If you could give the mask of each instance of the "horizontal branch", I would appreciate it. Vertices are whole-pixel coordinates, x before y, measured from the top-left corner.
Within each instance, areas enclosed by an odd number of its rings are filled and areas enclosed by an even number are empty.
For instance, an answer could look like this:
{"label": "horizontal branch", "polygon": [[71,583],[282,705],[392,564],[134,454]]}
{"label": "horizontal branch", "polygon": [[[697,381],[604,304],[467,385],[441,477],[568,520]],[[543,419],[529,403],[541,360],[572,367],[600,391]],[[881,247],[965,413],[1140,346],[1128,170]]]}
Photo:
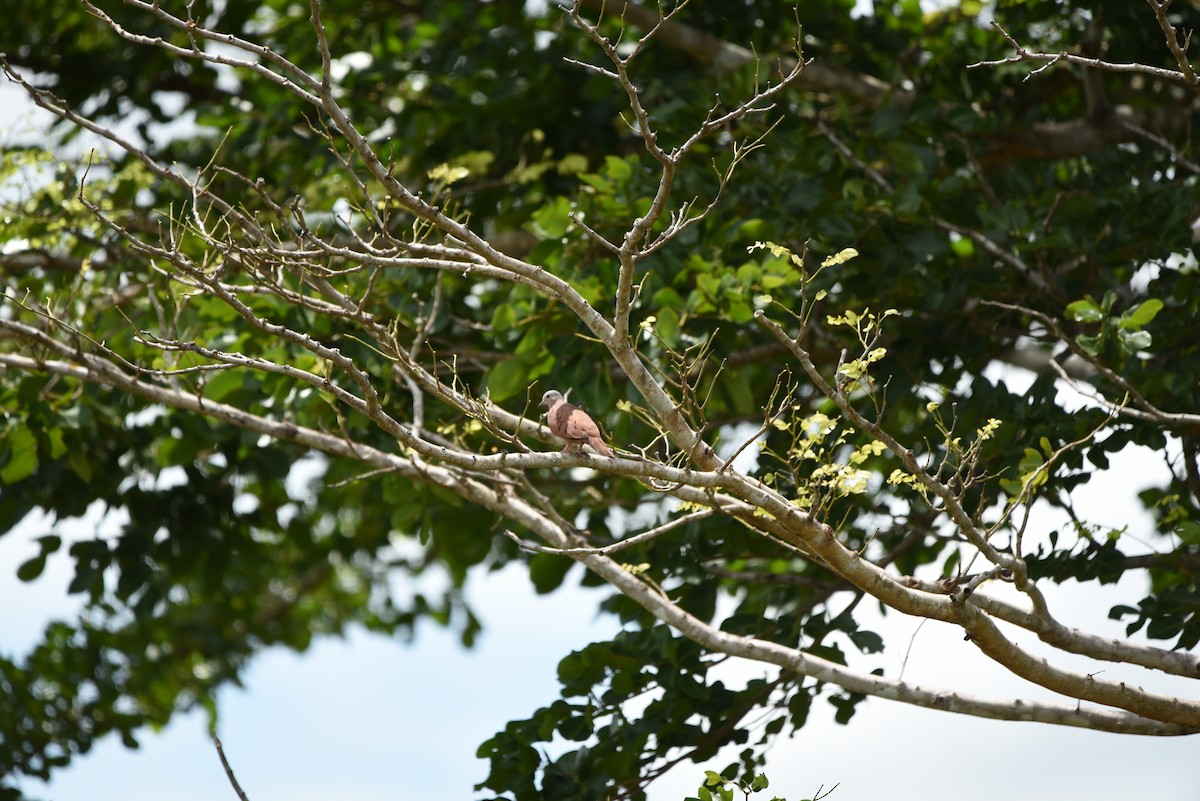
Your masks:
{"label": "horizontal branch", "polygon": [[1139,63],[1117,63],[1070,53],[1064,51],[1052,54],[1030,51],[1017,42],[999,22],[993,19],[990,25],[1000,32],[1015,51],[1014,55],[998,60],[982,61],[967,65],[968,69],[986,66],[999,66],[1007,64],[1027,62],[1042,63],[1048,66],[1057,63],[1068,63],[1090,68],[1119,73],[1139,73],[1196,86],[1197,82],[1194,75],[1186,75],[1182,72]]}
{"label": "horizontal branch", "polygon": [[84,263],[82,259],[78,258],[58,256],[41,249],[26,250],[0,254],[0,273],[24,273],[36,269],[40,269],[52,272],[79,273]]}
{"label": "horizontal branch", "polygon": [[[1089,710],[1077,704],[1021,701],[995,701],[952,692],[941,691],[875,675],[864,675],[832,662],[780,644],[725,632],[700,620],[663,598],[659,592],[605,556],[587,553],[576,558],[660,620],[709,650],[768,664],[839,686],[851,692],[898,701],[922,707],[993,719],[1032,721],[1115,732],[1152,735],[1182,735],[1200,732],[1200,727],[1161,722],[1136,715],[1104,709]],[[570,547],[564,540],[559,547]]]}
{"label": "horizontal branch", "polygon": [[1187,134],[1190,117],[1175,107],[1145,107],[1114,104],[1104,117],[1034,123],[1027,128],[1002,131],[990,138],[988,150],[981,157],[982,164],[989,166],[1021,158],[1033,158],[1054,160],[1077,157],[1119,144],[1137,141],[1145,131],[1171,140]]}
{"label": "horizontal branch", "polygon": [[[1035,633],[1041,641],[1065,651],[1104,661],[1132,664],[1190,678],[1200,678],[1200,657],[1189,652],[1168,650],[1138,644],[1127,639],[1114,639],[1101,637],[1063,625],[1052,618],[1038,614],[980,592],[971,593],[971,602],[993,617]],[[908,577],[905,583],[934,593],[940,588],[934,583]]]}
{"label": "horizontal branch", "polygon": [[1099,679],[1093,674],[1079,675],[1053,666],[1045,658],[1036,658],[1014,645],[979,607],[968,598],[962,604],[963,614],[960,621],[972,641],[983,653],[1015,674],[1046,688],[1071,697],[1085,699],[1108,706],[1120,708],[1147,718],[1184,726],[1200,731],[1200,702],[1151,692],[1120,682]]}
{"label": "horizontal branch", "polygon": [[660,525],[605,546],[595,548],[585,547],[556,548],[532,544],[524,541],[508,530],[504,533],[521,548],[532,552],[568,556],[590,554],[607,555],[627,549],[637,545],[643,544],[671,531],[712,516],[714,512],[709,508],[670,520]]}

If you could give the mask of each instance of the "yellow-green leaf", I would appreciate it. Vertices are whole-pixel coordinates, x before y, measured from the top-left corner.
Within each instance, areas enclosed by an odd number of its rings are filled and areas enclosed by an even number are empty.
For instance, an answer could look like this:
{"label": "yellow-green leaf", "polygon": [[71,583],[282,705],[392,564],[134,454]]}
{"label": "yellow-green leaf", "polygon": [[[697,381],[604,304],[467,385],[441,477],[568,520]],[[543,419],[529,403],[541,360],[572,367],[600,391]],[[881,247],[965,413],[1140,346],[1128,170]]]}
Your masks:
{"label": "yellow-green leaf", "polygon": [[13,484],[29,476],[35,472],[38,466],[37,444],[33,433],[24,426],[17,426],[6,435],[4,444],[9,452],[9,459],[5,465],[0,471],[0,481],[6,484]]}

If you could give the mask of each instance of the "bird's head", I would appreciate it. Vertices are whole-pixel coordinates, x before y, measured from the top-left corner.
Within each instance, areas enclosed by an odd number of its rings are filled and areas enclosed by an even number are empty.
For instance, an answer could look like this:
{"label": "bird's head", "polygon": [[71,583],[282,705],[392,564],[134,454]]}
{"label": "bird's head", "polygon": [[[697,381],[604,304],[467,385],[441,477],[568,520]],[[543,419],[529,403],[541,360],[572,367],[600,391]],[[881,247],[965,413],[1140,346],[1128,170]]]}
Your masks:
{"label": "bird's head", "polygon": [[555,403],[561,400],[563,396],[557,390],[548,390],[543,396],[539,405],[549,408],[551,406]]}

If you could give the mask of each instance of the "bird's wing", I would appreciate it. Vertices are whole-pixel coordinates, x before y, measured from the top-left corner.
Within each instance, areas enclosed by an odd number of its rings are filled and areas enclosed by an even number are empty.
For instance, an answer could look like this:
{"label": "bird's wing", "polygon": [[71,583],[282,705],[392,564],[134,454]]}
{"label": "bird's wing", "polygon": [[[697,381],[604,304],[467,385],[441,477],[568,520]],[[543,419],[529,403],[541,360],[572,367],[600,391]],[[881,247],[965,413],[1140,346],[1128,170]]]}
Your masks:
{"label": "bird's wing", "polygon": [[583,411],[577,407],[571,409],[565,417],[564,438],[574,441],[584,442],[593,437],[599,437],[599,430],[595,422]]}

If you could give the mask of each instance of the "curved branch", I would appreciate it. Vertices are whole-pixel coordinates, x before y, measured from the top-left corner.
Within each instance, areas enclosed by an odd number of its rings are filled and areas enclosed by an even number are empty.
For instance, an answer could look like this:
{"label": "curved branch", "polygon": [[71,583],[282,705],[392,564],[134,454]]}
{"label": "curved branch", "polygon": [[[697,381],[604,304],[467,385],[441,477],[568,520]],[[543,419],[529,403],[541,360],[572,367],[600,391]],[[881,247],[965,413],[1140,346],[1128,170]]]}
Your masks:
{"label": "curved branch", "polygon": [[[1041,641],[1065,651],[1109,662],[1133,664],[1175,675],[1191,678],[1200,677],[1200,657],[1186,652],[1162,649],[1138,644],[1126,639],[1113,639],[1096,636],[1075,628],[1069,628],[1050,617],[1026,610],[983,593],[971,593],[971,602],[991,616],[1035,633]],[[907,584],[932,592],[940,591],[937,584],[910,577],[905,580]]]}
{"label": "curved branch", "polygon": [[1019,676],[1049,689],[1069,696],[1123,709],[1159,721],[1200,729],[1200,702],[1152,693],[1123,683],[1101,680],[1091,674],[1079,675],[1054,667],[1046,660],[1033,657],[1016,646],[1002,634],[997,626],[968,598],[962,605],[961,624],[981,651]]}
{"label": "curved branch", "polygon": [[1033,721],[1116,732],[1163,735],[1179,735],[1200,732],[1200,724],[1185,724],[1153,720],[1137,715],[1104,710],[1085,710],[1076,704],[1068,705],[1045,702],[1011,701],[994,701],[957,693],[932,690],[916,685],[875,675],[864,675],[797,649],[758,639],[731,634],[703,622],[663,598],[657,591],[606,557],[594,553],[575,557],[660,620],[710,650],[769,664],[842,687],[849,691],[935,709],[993,719]]}

